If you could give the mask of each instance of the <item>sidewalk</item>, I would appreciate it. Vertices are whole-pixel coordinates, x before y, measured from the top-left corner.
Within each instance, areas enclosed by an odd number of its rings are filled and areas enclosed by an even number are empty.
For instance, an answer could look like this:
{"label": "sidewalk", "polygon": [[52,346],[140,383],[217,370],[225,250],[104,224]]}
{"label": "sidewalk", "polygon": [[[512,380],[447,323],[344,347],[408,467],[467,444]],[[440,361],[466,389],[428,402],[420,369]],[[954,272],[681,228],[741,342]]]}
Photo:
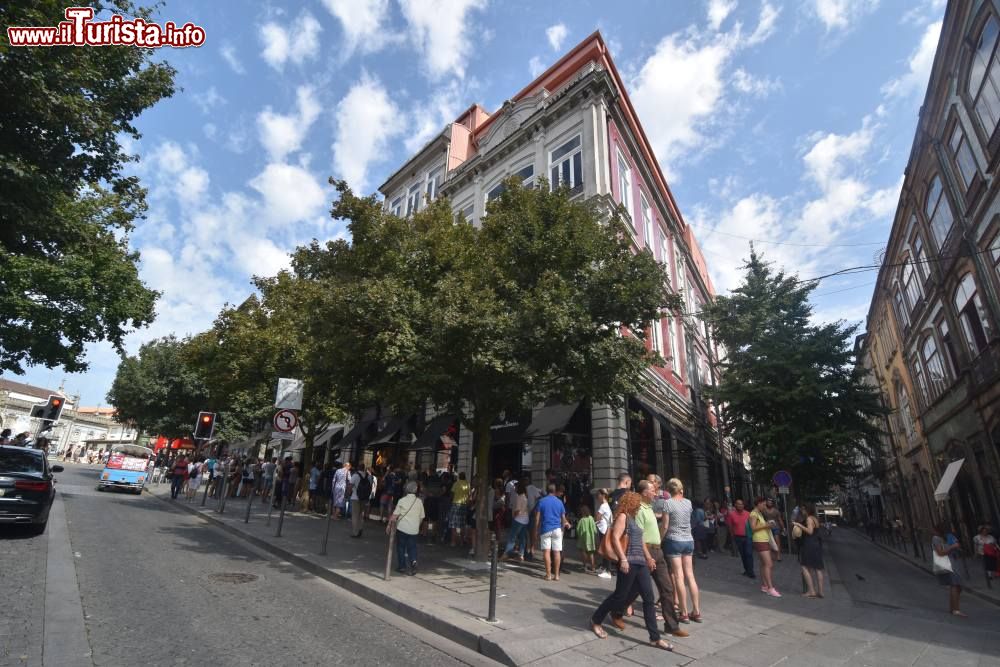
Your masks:
{"label": "sidewalk", "polygon": [[786,657],[795,657],[793,664],[828,665],[871,650],[873,661],[859,664],[886,664],[878,655],[896,655],[906,641],[890,635],[933,637],[931,630],[916,628],[914,621],[882,610],[854,608],[832,561],[827,561],[830,584],[825,600],[802,599],[798,563],[790,556],[776,569],[775,583],[786,595],[777,600],[760,594],[759,583],[742,577],[738,558],[713,553],[708,560],[695,560],[706,623],[685,625],[690,638],[671,638],[677,649],[671,654],[651,648],[640,617],[632,618],[624,634],[615,632],[608,623],[609,639],[597,640],[589,629],[589,616],[615,583],[584,573],[572,550],[560,582],[545,582],[541,563],[502,564],[498,576],[497,623],[487,624],[489,564],[468,559],[464,551],[434,544],[419,544],[419,573],[414,577],[396,575],[394,561],[391,581],[383,580],[388,539],[381,524],[369,522],[361,539],[350,539],[350,521],[333,521],[327,556],[318,556],[326,518],[286,511],[281,537],[274,537],[279,514],[273,513],[270,526],[266,525],[267,505],[255,500],[249,523],[244,523],[246,500],[230,499],[223,514],[216,513],[214,500],[201,509],[201,493],[195,502],[171,501],[166,484],[150,487],[150,491],[165,501],[193,513],[303,569],[336,584],[423,627],[507,665],[597,665],[626,659],[640,664],[713,666],[770,665]]}
{"label": "sidewalk", "polygon": [[[994,579],[992,588],[987,584],[981,560],[977,558],[964,558],[964,565],[960,566],[959,573],[963,581],[963,590],[987,602],[1000,606],[1000,579]],[[856,532],[861,538],[888,552],[933,576],[933,568],[930,561],[916,557],[912,553],[912,544],[904,543],[902,550],[898,544],[891,544],[881,540],[872,540],[868,535],[854,528],[849,528]],[[930,552],[930,542],[924,548],[926,554]]]}

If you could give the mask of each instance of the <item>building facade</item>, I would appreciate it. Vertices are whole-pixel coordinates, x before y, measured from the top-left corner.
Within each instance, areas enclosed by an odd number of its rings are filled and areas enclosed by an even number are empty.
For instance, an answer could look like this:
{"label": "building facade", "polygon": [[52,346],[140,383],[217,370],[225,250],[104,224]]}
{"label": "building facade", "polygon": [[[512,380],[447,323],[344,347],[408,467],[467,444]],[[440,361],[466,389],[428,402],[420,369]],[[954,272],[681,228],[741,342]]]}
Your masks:
{"label": "building facade", "polygon": [[31,417],[32,406],[46,403],[50,395],[62,395],[66,400],[60,418],[49,431],[42,434],[50,439],[52,445],[51,452],[62,453],[67,447],[82,445],[94,450],[107,449],[111,444],[136,442],[139,435],[135,428],[114,422],[114,407],[78,407],[79,397],[67,396],[62,389],[53,390],[0,378],[0,428],[9,429],[15,434],[27,432],[34,436],[40,427],[40,420]]}
{"label": "building facade", "polygon": [[[926,532],[935,521],[950,520],[968,542],[981,522],[1000,527],[1000,403],[1000,297],[1000,204],[996,171],[1000,158],[1000,66],[997,49],[1000,32],[1000,4],[991,0],[949,1],[928,87],[906,170],[902,191],[867,319],[865,352],[890,414],[884,472],[886,500],[901,512],[905,503],[917,526]],[[937,489],[947,465],[964,459],[956,480],[946,489]],[[935,500],[936,490],[945,500]]]}
{"label": "building facade", "polygon": [[[627,212],[628,231],[637,251],[648,251],[669,269],[670,287],[684,296],[685,310],[651,323],[647,343],[667,360],[666,366],[647,369],[648,391],[626,399],[627,409],[619,411],[584,401],[575,406],[538,406],[529,414],[506,414],[494,430],[496,468],[533,473],[537,481],[547,470],[564,471],[574,480],[584,480],[589,488],[612,486],[619,471],[680,477],[688,486],[689,497],[720,496],[730,483],[732,454],[717,437],[715,412],[703,397],[704,386],[714,383],[712,360],[718,355],[697,312],[715,295],[706,262],[672,195],[601,35],[595,32],[491,114],[477,104],[470,107],[414,155],[380,187],[387,210],[404,217],[422,208],[427,200],[447,196],[458,218],[478,225],[490,200],[502,192],[504,179],[518,175],[527,186],[538,185],[543,176],[551,186],[568,186],[573,196],[597,202],[607,213],[620,203]],[[459,469],[471,472],[472,434],[460,433],[457,458]]]}

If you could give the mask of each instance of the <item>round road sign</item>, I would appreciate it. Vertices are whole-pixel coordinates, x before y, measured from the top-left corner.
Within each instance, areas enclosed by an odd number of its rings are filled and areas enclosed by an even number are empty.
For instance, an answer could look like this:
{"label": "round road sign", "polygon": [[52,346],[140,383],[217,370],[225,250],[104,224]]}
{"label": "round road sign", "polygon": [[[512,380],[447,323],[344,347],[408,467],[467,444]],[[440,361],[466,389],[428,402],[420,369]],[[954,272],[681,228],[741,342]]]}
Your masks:
{"label": "round road sign", "polygon": [[775,486],[782,487],[787,487],[792,485],[792,477],[788,471],[780,470],[773,475],[772,481]]}
{"label": "round road sign", "polygon": [[283,409],[276,412],[273,418],[273,426],[276,431],[284,433],[289,433],[294,430],[298,423],[298,419],[296,413],[289,409]]}

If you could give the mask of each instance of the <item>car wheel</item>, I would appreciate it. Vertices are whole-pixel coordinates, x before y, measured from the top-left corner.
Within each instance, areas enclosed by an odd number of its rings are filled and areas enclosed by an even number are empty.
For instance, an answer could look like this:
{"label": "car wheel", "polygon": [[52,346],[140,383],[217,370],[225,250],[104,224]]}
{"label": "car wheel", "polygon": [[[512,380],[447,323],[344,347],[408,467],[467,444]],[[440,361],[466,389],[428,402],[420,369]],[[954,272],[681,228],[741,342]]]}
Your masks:
{"label": "car wheel", "polygon": [[28,532],[33,535],[37,536],[41,535],[45,532],[47,525],[47,520],[46,522],[37,524],[31,524],[28,528]]}
{"label": "car wheel", "polygon": [[101,492],[105,491],[105,487],[101,486],[103,485],[98,485],[97,488],[98,491]]}

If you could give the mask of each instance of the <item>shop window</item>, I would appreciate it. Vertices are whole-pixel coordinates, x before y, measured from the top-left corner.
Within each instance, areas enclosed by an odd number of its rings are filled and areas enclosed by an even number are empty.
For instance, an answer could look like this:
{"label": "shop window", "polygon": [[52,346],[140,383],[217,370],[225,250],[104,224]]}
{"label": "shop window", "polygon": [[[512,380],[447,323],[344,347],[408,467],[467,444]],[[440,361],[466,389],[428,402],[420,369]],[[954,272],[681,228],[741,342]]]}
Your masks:
{"label": "shop window", "polygon": [[939,252],[942,248],[952,227],[954,220],[953,214],[947,197],[944,193],[940,176],[936,175],[930,183],[925,204],[925,212],[937,245]]}
{"label": "shop window", "polygon": [[997,64],[997,55],[996,51],[1000,26],[995,16],[990,15],[980,33],[970,67],[967,87],[968,93],[972,100],[976,115],[987,137],[991,137],[1000,119],[1000,69]]}
{"label": "shop window", "polygon": [[576,136],[550,153],[549,165],[550,173],[550,186],[553,190],[564,185],[574,191],[582,186],[582,153],[581,136]]}
{"label": "shop window", "polygon": [[989,327],[987,316],[980,297],[977,292],[975,282],[971,273],[967,273],[962,279],[955,293],[954,302],[966,343],[973,357],[983,351],[988,343]]}

